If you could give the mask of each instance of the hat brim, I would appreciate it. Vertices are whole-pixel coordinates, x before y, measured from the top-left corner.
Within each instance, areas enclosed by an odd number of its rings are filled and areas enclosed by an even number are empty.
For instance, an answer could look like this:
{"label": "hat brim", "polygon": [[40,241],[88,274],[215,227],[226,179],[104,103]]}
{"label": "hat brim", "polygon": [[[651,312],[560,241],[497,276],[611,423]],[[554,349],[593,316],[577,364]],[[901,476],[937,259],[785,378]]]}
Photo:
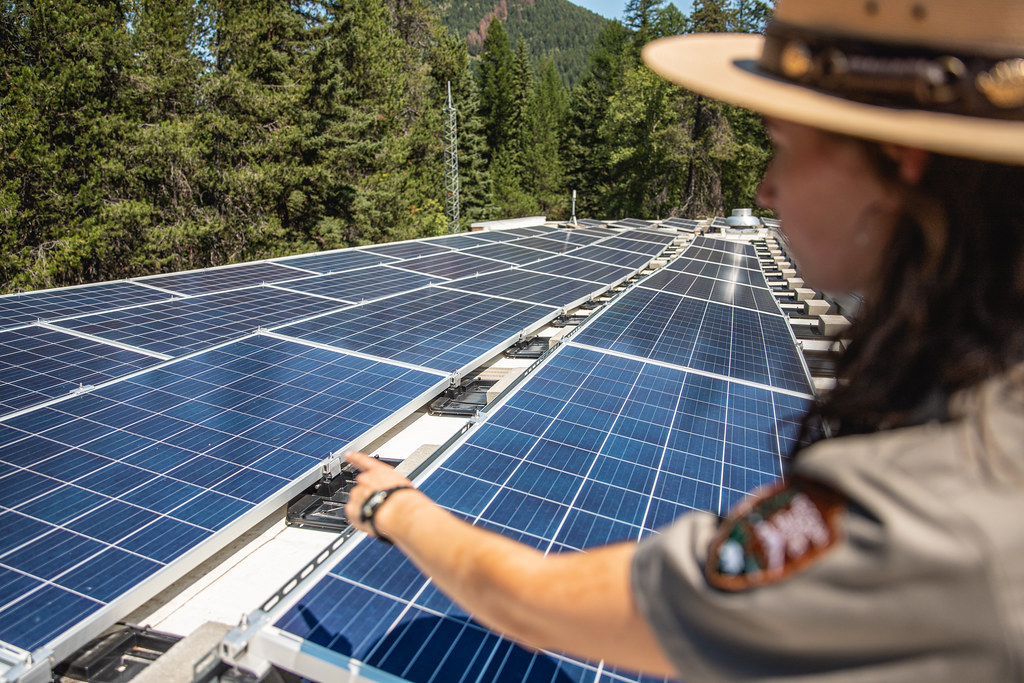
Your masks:
{"label": "hat brim", "polygon": [[757,65],[764,39],[761,35],[724,33],[675,36],[655,40],[643,48],[643,59],[654,72],[671,81],[697,93],[770,116],[861,138],[904,145],[950,155],[1018,165],[1024,164],[1024,123],[871,105],[848,100],[785,81],[759,70]]}

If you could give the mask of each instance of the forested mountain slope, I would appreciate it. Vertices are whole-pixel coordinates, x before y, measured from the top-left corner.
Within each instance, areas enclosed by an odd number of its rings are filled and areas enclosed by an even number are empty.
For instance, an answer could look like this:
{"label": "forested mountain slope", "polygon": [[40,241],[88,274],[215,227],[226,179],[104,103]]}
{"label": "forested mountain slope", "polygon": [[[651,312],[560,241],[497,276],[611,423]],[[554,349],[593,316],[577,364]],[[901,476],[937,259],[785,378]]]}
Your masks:
{"label": "forested mountain slope", "polygon": [[551,58],[564,83],[570,86],[578,82],[588,63],[588,56],[596,43],[598,35],[610,21],[567,0],[429,0],[440,9],[443,23],[456,35],[466,39],[470,54],[476,56],[482,51],[490,22],[496,18],[502,21],[514,46],[523,37],[532,62],[537,63],[546,55]]}

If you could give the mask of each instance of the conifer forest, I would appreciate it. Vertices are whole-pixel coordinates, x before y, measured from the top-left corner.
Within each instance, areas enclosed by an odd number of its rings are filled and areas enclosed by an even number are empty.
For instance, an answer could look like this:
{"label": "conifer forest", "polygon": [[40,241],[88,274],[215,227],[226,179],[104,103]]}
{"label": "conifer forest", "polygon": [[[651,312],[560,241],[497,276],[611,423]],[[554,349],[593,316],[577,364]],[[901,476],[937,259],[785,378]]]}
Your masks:
{"label": "conifer forest", "polygon": [[761,31],[771,4],[755,0],[696,0],[689,16],[662,0],[629,0],[624,22],[604,20],[563,0],[499,0],[474,24],[465,23],[465,10],[462,0],[0,0],[0,293],[140,276],[355,245],[436,235],[445,231],[442,111],[449,81],[458,116],[462,228],[476,221],[531,215],[568,219],[573,188],[578,191],[577,217],[601,218],[721,215],[730,208],[752,206],[754,191],[770,152],[759,116],[693,95],[660,79],[640,63],[640,47],[655,37],[686,32]]}

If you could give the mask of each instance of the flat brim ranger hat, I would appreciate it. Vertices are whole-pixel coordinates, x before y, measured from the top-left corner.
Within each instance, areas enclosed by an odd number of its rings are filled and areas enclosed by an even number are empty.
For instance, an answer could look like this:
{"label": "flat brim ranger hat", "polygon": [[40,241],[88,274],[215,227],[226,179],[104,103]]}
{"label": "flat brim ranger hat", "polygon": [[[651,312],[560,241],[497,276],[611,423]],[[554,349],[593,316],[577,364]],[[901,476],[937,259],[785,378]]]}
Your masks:
{"label": "flat brim ranger hat", "polygon": [[771,116],[857,137],[915,147],[944,154],[1024,166],[1024,0],[780,0],[764,35],[723,33],[676,36],[655,40],[643,49],[644,60],[656,73],[694,92]]}

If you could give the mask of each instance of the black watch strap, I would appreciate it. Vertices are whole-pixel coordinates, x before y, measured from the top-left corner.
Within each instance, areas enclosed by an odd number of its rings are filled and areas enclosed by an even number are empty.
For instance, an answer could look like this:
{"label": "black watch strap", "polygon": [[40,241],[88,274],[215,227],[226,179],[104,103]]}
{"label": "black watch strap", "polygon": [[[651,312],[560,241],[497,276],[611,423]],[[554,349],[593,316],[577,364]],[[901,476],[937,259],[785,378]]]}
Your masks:
{"label": "black watch strap", "polygon": [[391,545],[391,541],[379,533],[376,528],[374,522],[374,518],[378,510],[391,495],[395,492],[404,489],[411,489],[415,487],[409,485],[401,485],[386,489],[382,489],[374,492],[364,501],[360,509],[360,519],[362,523],[368,524],[373,533],[378,539]]}

